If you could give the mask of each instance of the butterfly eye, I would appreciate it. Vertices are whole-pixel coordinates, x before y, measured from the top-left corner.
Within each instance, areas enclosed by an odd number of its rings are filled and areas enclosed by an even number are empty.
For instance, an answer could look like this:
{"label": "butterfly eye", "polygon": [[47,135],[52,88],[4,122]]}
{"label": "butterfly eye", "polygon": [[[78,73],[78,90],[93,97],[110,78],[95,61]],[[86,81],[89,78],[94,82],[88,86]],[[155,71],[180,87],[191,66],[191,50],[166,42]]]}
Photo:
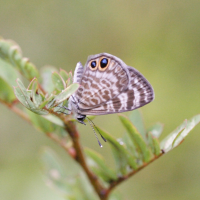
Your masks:
{"label": "butterfly eye", "polygon": [[100,63],[100,66],[102,69],[106,67],[108,63],[108,59],[107,58],[103,58]]}
{"label": "butterfly eye", "polygon": [[92,61],[91,64],[91,68],[95,68],[96,66],[96,61]]}

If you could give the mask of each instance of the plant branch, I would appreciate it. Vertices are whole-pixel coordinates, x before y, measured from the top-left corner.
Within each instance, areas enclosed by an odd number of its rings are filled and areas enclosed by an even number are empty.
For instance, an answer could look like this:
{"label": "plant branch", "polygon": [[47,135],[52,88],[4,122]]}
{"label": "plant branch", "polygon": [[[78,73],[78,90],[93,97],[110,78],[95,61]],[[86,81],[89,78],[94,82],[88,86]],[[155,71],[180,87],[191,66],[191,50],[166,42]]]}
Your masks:
{"label": "plant branch", "polygon": [[59,115],[56,113],[57,117],[58,116],[62,119],[65,124],[65,129],[69,134],[73,142],[73,146],[76,151],[76,155],[75,159],[81,166],[82,167],[91,183],[99,197],[101,198],[99,199],[107,199],[107,197],[105,198],[106,190],[100,183],[97,176],[90,170],[86,163],[85,157],[83,151],[83,149],[80,143],[78,131],[74,122],[67,119],[64,115],[60,114]]}
{"label": "plant branch", "polygon": [[[76,152],[74,148],[70,147],[70,148],[66,146],[66,143],[61,140],[52,133],[46,133],[46,135],[57,143],[65,149],[73,159],[74,158],[76,157]],[[20,109],[14,105],[15,104],[19,102],[17,101],[13,104],[12,104],[5,102],[4,101],[0,99],[0,102],[6,106],[11,110],[22,118],[29,123],[32,124],[28,116]]]}
{"label": "plant branch", "polygon": [[120,177],[115,181],[112,182],[106,192],[106,196],[108,196],[113,189],[118,185],[129,178],[137,173],[147,166],[154,161],[160,157],[165,153],[163,152],[162,152],[157,156],[156,156],[147,163],[145,163],[136,170],[131,172],[128,174],[122,177]]}
{"label": "plant branch", "polygon": [[[137,173],[145,167],[160,157],[164,154],[163,152],[153,158],[150,162],[146,163],[141,166],[136,170],[131,172],[123,177],[119,177],[116,181],[111,182],[109,188],[107,189],[103,187],[99,181],[98,177],[91,171],[87,165],[85,158],[83,149],[80,143],[79,137],[79,133],[74,122],[70,120],[68,116],[51,111],[50,112],[58,117],[63,121],[65,125],[65,129],[69,134],[73,142],[73,147],[67,147],[65,142],[61,140],[55,135],[52,133],[46,133],[46,135],[57,143],[67,151],[71,157],[77,161],[83,169],[95,190],[101,200],[107,200],[110,193],[115,187],[132,176]],[[1,103],[5,105],[10,109],[17,114],[22,118],[28,122],[31,123],[31,122],[29,118],[22,110],[18,108],[13,104],[7,103],[2,100],[0,100]]]}

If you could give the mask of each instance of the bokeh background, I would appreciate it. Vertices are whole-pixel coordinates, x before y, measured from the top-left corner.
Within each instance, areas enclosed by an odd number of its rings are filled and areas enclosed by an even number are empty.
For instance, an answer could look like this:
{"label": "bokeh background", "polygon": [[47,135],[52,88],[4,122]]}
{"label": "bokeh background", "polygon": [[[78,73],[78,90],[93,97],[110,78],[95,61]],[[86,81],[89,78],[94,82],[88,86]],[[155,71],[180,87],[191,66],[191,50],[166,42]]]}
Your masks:
{"label": "bokeh background", "polygon": [[[164,1],[154,0],[150,1],[144,0],[130,0],[122,1],[112,0],[106,1],[92,0],[77,1],[63,0],[37,0],[33,1],[27,0],[0,0],[0,35],[7,39],[13,39],[21,46],[24,56],[29,57],[32,62],[39,68],[47,64],[62,68],[68,71],[74,70],[76,64],[79,60],[84,64],[89,56],[97,53],[106,52],[118,56],[127,64],[136,68],[150,81],[154,88],[156,96],[155,101],[141,109],[143,113],[146,127],[158,121],[164,123],[164,132],[162,138],[178,126],[184,119],[188,119],[200,112],[200,0],[172,0]],[[65,200],[58,193],[48,188],[44,183],[39,159],[40,149],[44,146],[48,146],[55,150],[66,164],[68,170],[71,174],[80,170],[64,151],[52,141],[25,122],[5,107],[0,104],[0,200],[7,200]],[[117,189],[125,199],[146,200],[153,200],[158,199],[167,200],[200,199],[200,124],[191,133],[183,144],[168,154],[164,156],[121,185]],[[83,145],[91,148],[102,154],[110,166],[112,163],[108,144],[104,144],[104,148],[100,149],[90,126],[79,126]],[[98,116],[94,121],[97,125],[110,132],[116,137],[120,137],[125,132],[116,115]]]}

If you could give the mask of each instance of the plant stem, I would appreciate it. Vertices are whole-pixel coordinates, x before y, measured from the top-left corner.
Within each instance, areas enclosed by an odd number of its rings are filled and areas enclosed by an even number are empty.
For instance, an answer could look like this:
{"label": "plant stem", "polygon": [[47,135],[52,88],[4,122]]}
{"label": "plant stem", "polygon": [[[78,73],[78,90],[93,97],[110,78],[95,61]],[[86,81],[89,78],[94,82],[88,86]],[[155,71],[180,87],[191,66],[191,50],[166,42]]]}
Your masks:
{"label": "plant stem", "polygon": [[106,196],[108,196],[113,189],[118,185],[129,178],[137,173],[145,167],[147,166],[154,161],[160,157],[165,153],[163,152],[162,152],[157,156],[156,156],[153,158],[147,163],[145,163],[136,170],[131,172],[128,174],[122,177],[120,177],[115,181],[112,182],[106,192]]}
{"label": "plant stem", "polygon": [[[66,146],[64,142],[60,140],[52,133],[46,133],[46,135],[57,143],[65,149],[73,159],[74,158],[77,156],[75,155],[76,153],[75,149],[70,147],[70,148]],[[14,104],[10,104],[0,99],[0,102],[5,105],[11,110],[22,118],[29,123],[32,124],[29,118],[21,109],[17,108]]]}
{"label": "plant stem", "polygon": [[[59,114],[52,111],[49,112],[59,117],[65,124],[65,129],[69,134],[73,142],[73,149],[71,146],[70,148],[66,146],[65,142],[62,141],[52,133],[46,133],[46,135],[57,143],[65,149],[73,159],[75,159],[81,166],[85,172],[91,184],[94,188],[96,192],[101,200],[107,200],[110,193],[115,187],[135,174],[154,161],[160,157],[165,153],[163,152],[159,154],[160,155],[154,157],[150,162],[146,163],[145,163],[136,170],[131,172],[123,177],[119,177],[116,181],[113,181],[110,185],[108,189],[104,188],[99,181],[97,176],[90,170],[86,163],[86,162],[83,149],[80,143],[78,130],[77,129],[75,123],[72,121],[67,117],[62,114]],[[31,123],[30,119],[29,118],[22,110],[18,108],[13,104],[7,103],[2,100],[0,100],[1,103],[5,105],[10,109],[21,117],[28,122]]]}
{"label": "plant stem", "polygon": [[76,127],[74,122],[70,121],[67,121],[69,122],[64,124],[66,125],[65,128],[66,130],[69,134],[73,142],[74,148],[76,151],[76,156],[75,158],[76,160],[81,166],[87,175],[88,178],[93,186],[95,190],[98,195],[102,200],[105,199],[104,196],[106,194],[106,190],[100,183],[97,176],[91,172],[91,171],[88,167],[86,163],[85,157],[84,155],[82,146],[81,146],[79,138],[79,134]]}

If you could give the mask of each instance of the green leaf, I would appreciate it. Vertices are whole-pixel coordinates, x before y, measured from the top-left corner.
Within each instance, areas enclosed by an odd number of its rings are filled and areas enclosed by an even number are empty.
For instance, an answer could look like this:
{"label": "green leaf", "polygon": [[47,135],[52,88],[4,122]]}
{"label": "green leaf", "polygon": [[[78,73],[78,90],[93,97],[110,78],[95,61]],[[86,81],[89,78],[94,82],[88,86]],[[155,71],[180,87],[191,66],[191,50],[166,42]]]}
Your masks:
{"label": "green leaf", "polygon": [[38,92],[38,83],[36,78],[34,78],[32,82],[32,86],[31,84],[32,88],[31,93],[32,100],[36,108],[37,108],[41,105],[43,98],[42,97]]}
{"label": "green leaf", "polygon": [[48,92],[48,94],[50,94],[54,91],[55,87],[53,82],[52,79],[52,73],[56,71],[56,68],[52,66],[44,66],[41,70],[42,83],[41,84],[44,89],[44,90]]}
{"label": "green leaf", "polygon": [[0,77],[11,86],[11,87],[16,86],[16,79],[20,76],[19,74],[11,65],[4,61],[0,59]]}
{"label": "green leaf", "polygon": [[36,114],[27,110],[28,115],[31,121],[37,130],[38,130],[45,133],[50,133],[55,131],[57,127],[56,124],[57,126],[57,120],[56,123],[52,123],[52,121],[55,122],[55,119],[53,117],[49,117],[45,118],[43,116],[39,115]]}
{"label": "green leaf", "polygon": [[83,173],[79,173],[79,174],[73,177],[73,176],[68,177],[65,172],[66,170],[63,166],[63,164],[57,156],[52,150],[48,148],[44,148],[41,155],[42,165],[42,169],[45,176],[45,180],[48,186],[52,187],[60,192],[65,196],[67,200],[98,200],[97,196],[94,192],[88,180],[84,174]]}
{"label": "green leaf", "polygon": [[154,137],[153,139],[154,149],[154,154],[157,156],[161,153],[160,144],[158,139]]}
{"label": "green leaf", "polygon": [[18,70],[19,70],[21,74],[25,76],[26,78],[30,80],[34,78],[35,77],[39,78],[39,74],[36,68],[27,58],[23,58],[22,55],[20,47],[13,41],[9,40],[0,39],[0,58],[9,63],[13,66]]}
{"label": "green leaf", "polygon": [[39,106],[38,108],[41,109],[45,107],[45,105],[49,104],[48,103],[52,102],[53,98],[54,100],[54,96],[52,93],[50,96],[45,99],[44,100]]}
{"label": "green leaf", "polygon": [[158,122],[158,123],[155,124],[148,129],[147,132],[151,132],[151,133],[154,137],[159,138],[159,137],[161,134],[163,130],[163,124],[162,124]]}
{"label": "green leaf", "polygon": [[179,145],[184,139],[188,134],[200,121],[200,115],[197,115],[195,116],[189,120],[188,121],[186,127],[180,135],[177,135],[177,136],[173,142],[173,148]]}
{"label": "green leaf", "polygon": [[41,155],[42,165],[42,170],[45,176],[45,180],[48,186],[52,187],[58,190],[68,196],[68,195],[73,197],[73,188],[75,187],[76,181],[72,178],[71,180],[70,178],[66,179],[66,174],[63,166],[61,162],[56,155],[52,150],[48,148],[44,148]]}
{"label": "green leaf", "polygon": [[48,114],[50,115],[45,115],[42,117],[53,123],[64,128],[65,126],[63,121],[59,118],[54,115]]}
{"label": "green leaf", "polygon": [[118,115],[123,125],[124,125],[127,130],[130,137],[132,141],[140,152],[141,152],[142,156],[144,162],[149,162],[151,158],[151,154],[149,149],[142,137],[136,128],[130,121],[128,118],[121,114]]}
{"label": "green leaf", "polygon": [[27,89],[28,90],[32,90],[33,89],[33,85],[34,85],[36,81],[37,83],[37,78],[33,78],[29,84],[29,85]]}
{"label": "green leaf", "polygon": [[105,164],[105,160],[104,159],[101,155],[94,151],[88,148],[85,148],[84,150],[87,156],[95,162],[96,166],[92,168],[96,175],[101,177],[104,180],[108,182],[113,181],[111,180],[116,180],[117,178],[117,177],[116,173]]}
{"label": "green leaf", "polygon": [[13,88],[5,81],[1,78],[0,79],[0,99],[4,101],[9,103],[13,102],[16,98],[14,92],[13,93]]}
{"label": "green leaf", "polygon": [[13,86],[16,86],[16,81],[15,81],[19,75],[15,69],[12,66],[0,59],[0,99],[9,103],[13,102],[16,98],[13,90]]}
{"label": "green leaf", "polygon": [[42,150],[41,154],[41,158],[43,162],[43,171],[49,175],[49,172],[53,169],[57,170],[60,177],[61,176],[66,176],[66,174],[63,166],[55,153],[49,148],[48,147],[44,147]]}
{"label": "green leaf", "polygon": [[69,77],[66,82],[66,87],[67,87],[72,83]]}
{"label": "green leaf", "polygon": [[52,75],[52,80],[56,88],[60,91],[64,90],[66,88],[66,84],[62,77],[56,72],[53,72]]}
{"label": "green leaf", "polygon": [[18,87],[14,87],[14,89],[15,95],[20,102],[28,109],[35,113],[40,114],[38,115],[43,115],[48,114],[48,110],[47,112],[46,110],[37,108],[35,104],[31,101],[31,95],[29,94],[32,94],[28,91],[26,89],[22,82],[21,83],[20,79],[17,79],[17,81]]}
{"label": "green leaf", "polygon": [[77,189],[80,189],[75,191],[74,192],[76,197],[75,200],[95,200],[100,199],[98,198],[96,193],[94,193],[94,189],[91,186],[88,180],[88,179],[85,174],[81,173],[80,173],[78,178],[76,180]]}
{"label": "green leaf", "polygon": [[171,133],[165,138],[162,140],[160,145],[162,150],[164,150],[164,152],[167,152],[171,150],[172,148],[173,150],[173,145],[172,147],[173,142],[176,138],[185,128],[187,124],[187,120],[186,120]]}
{"label": "green leaf", "polygon": [[160,145],[158,140],[155,136],[154,138],[153,134],[150,132],[147,133],[148,138],[148,142],[151,149],[154,155],[158,156],[161,152]]}
{"label": "green leaf", "polygon": [[180,126],[164,139],[161,143],[161,148],[166,152],[170,151],[171,150],[180,144],[188,134],[200,121],[200,115],[197,115],[195,116],[189,120],[187,121],[186,119]]}
{"label": "green leaf", "polygon": [[127,172],[127,166],[130,165],[133,169],[137,169],[137,164],[135,160],[131,155],[124,147],[122,142],[119,142],[108,133],[104,131],[98,127],[97,127],[100,132],[106,139],[110,145],[113,152],[113,155],[116,162],[116,167],[118,172],[122,174],[126,174]]}
{"label": "green leaf", "polygon": [[[125,133],[122,138],[121,140],[123,141],[126,147],[127,151],[131,154],[134,159],[135,157],[135,161],[136,159],[138,164],[140,158],[138,154],[137,150],[133,142],[132,142],[130,137],[128,133]],[[142,164],[141,162],[140,164]]]}
{"label": "green leaf", "polygon": [[60,70],[60,74],[63,79],[65,82],[66,83],[67,79],[68,81],[69,76],[67,72],[65,70],[61,69]]}
{"label": "green leaf", "polygon": [[47,106],[49,108],[54,107],[66,100],[79,88],[79,84],[77,83],[73,83],[59,94],[56,96],[55,97]]}
{"label": "green leaf", "polygon": [[138,131],[142,136],[145,141],[146,141],[146,131],[145,129],[143,120],[141,112],[139,109],[137,109],[132,111],[131,110],[129,117],[129,118],[132,123],[136,128]]}
{"label": "green leaf", "polygon": [[17,81],[18,87],[15,87],[16,91],[15,89],[15,94],[19,101],[26,107],[31,110],[31,109],[35,109],[35,105],[33,103],[30,99],[30,95],[23,84],[20,80],[21,79],[17,79]]}

